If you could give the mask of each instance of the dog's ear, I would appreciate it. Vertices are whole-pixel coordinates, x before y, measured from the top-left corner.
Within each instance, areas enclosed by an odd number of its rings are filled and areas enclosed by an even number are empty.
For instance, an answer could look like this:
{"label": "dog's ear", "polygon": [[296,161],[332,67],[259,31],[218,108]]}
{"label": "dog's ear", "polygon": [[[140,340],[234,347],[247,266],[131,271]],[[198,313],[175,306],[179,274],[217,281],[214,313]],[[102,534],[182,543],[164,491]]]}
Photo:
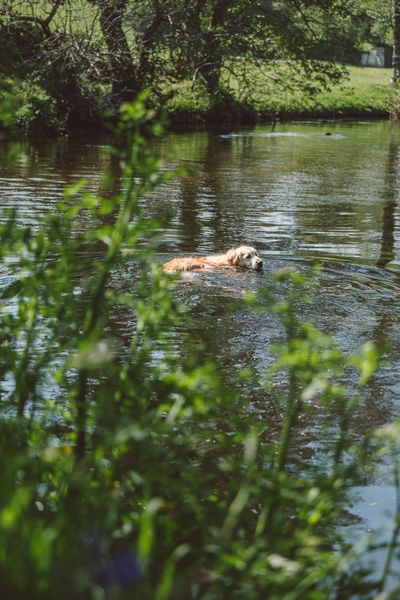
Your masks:
{"label": "dog's ear", "polygon": [[237,266],[237,265],[239,261],[239,257],[237,251],[237,249],[233,248],[229,250],[226,255],[227,256],[227,260],[230,265]]}

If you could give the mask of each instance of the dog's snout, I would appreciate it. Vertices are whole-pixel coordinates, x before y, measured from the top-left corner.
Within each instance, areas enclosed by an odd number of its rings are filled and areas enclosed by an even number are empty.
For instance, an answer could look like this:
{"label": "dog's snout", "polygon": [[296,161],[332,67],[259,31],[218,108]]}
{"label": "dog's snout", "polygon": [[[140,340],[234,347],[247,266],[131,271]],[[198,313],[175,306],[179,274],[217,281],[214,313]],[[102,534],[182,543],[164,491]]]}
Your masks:
{"label": "dog's snout", "polygon": [[255,263],[255,269],[257,270],[261,270],[263,267],[263,263],[262,259],[257,257]]}

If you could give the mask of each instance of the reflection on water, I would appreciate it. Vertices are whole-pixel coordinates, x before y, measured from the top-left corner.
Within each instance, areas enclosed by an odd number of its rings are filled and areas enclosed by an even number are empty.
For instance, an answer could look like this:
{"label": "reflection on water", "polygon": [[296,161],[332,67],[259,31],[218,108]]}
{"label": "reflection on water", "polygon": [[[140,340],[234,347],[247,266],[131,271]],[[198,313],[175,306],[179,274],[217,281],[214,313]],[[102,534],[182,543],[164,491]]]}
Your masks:
{"label": "reflection on water", "polygon": [[[156,194],[158,206],[165,203],[175,208],[175,222],[165,235],[166,247],[172,243],[184,251],[214,251],[242,241],[255,243],[269,254],[318,257],[330,255],[337,258],[376,263],[380,256],[382,244],[390,245],[390,229],[386,228],[382,239],[383,210],[388,201],[386,222],[390,222],[390,210],[395,213],[398,191],[396,187],[398,131],[389,124],[345,125],[302,124],[279,126],[286,129],[299,129],[293,132],[248,132],[217,136],[198,134],[191,136],[171,136],[165,144],[166,157],[176,148],[179,162],[197,168],[197,175],[182,183],[176,182]],[[391,267],[399,264],[393,256]]]}
{"label": "reflection on water", "polygon": [[[281,339],[282,328],[274,316],[254,314],[243,308],[230,311],[228,306],[249,290],[256,290],[277,270],[289,266],[303,270],[318,261],[323,267],[310,303],[299,306],[300,316],[334,337],[346,352],[356,351],[364,341],[371,340],[380,345],[391,344],[384,365],[369,388],[362,410],[355,416],[351,433],[355,440],[366,430],[388,422],[400,413],[400,323],[399,148],[400,132],[396,124],[382,123],[309,123],[277,125],[274,130],[266,128],[221,135],[201,133],[171,135],[160,144],[160,151],[168,164],[195,168],[188,176],[165,183],[142,202],[145,214],[153,218],[163,214],[171,215],[171,225],[160,233],[159,262],[180,254],[215,253],[241,243],[255,246],[264,258],[264,273],[229,272],[199,273],[185,276],[176,293],[189,308],[187,321],[175,334],[177,352],[185,352],[184,332],[207,352],[214,352],[223,369],[228,373],[250,364],[261,374],[272,361],[271,344]],[[106,192],[102,176],[111,163],[103,144],[59,140],[38,144],[1,144],[0,197],[1,216],[7,207],[17,207],[21,223],[34,223],[62,199],[64,186],[84,177],[90,190]],[[123,263],[114,273],[113,285],[128,290],[137,271],[136,265]],[[301,452],[313,452],[316,423],[302,423]],[[113,329],[119,330],[122,345],[132,325],[125,311],[121,310],[114,315]],[[1,273],[0,286],[10,284],[6,273]],[[6,159],[9,150],[17,151],[17,160]],[[266,407],[265,418],[271,418]]]}

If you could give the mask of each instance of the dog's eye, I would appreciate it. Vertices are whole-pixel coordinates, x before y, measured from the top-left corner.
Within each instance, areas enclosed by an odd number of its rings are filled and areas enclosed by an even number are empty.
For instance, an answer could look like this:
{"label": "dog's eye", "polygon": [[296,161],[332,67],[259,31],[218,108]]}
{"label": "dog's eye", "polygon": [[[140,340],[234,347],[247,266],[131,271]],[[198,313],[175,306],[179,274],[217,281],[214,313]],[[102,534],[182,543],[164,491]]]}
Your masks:
{"label": "dog's eye", "polygon": [[250,254],[246,254],[245,257],[247,259],[251,257],[251,255]]}

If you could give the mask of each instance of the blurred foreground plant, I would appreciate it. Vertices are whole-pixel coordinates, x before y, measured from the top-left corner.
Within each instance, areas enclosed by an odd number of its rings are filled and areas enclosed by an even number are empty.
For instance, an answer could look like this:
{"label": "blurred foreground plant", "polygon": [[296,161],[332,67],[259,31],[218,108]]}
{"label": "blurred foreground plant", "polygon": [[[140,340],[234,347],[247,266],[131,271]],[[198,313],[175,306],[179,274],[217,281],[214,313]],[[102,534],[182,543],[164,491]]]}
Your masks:
{"label": "blurred foreground plant", "polygon": [[[170,331],[182,312],[174,303],[171,282],[158,271],[152,248],[158,225],[141,217],[140,204],[157,183],[174,175],[162,169],[150,142],[164,131],[147,107],[145,94],[132,104],[122,106],[117,148],[113,151],[122,171],[122,191],[104,199],[85,192],[84,181],[66,190],[64,203],[37,228],[21,228],[13,213],[1,229],[0,260],[10,280],[2,298],[0,364],[1,383],[0,446],[4,464],[0,474],[0,588],[1,598],[132,598],[157,600],[186,598],[309,599],[368,597],[382,585],[366,579],[359,571],[348,577],[351,558],[335,527],[347,506],[346,494],[358,472],[360,461],[347,436],[349,421],[377,364],[378,353],[369,345],[356,357],[345,357],[328,336],[297,320],[295,306],[309,284],[299,273],[281,274],[276,278],[286,286],[284,298],[276,298],[268,288],[248,300],[256,309],[280,314],[288,338],[277,350],[277,361],[269,380],[279,371],[285,374],[286,387],[278,394],[271,382],[260,390],[266,401],[275,403],[282,416],[276,430],[243,404],[243,396],[220,375],[214,363],[178,360],[170,344]],[[322,415],[333,434],[321,439],[313,461],[301,459],[296,453],[299,418],[305,413]],[[121,265],[133,273],[129,292],[116,289],[112,278]],[[357,383],[350,392],[343,383],[350,371]],[[388,555],[388,571],[396,543],[395,538]]]}

